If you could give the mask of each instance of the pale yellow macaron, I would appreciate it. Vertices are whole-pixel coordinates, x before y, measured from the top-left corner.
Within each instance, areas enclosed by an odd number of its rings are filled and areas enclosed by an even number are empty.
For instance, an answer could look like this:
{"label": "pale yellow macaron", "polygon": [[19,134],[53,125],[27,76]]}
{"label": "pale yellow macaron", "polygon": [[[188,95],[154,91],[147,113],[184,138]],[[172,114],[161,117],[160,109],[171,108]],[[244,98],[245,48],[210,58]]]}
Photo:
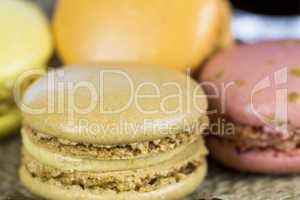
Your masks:
{"label": "pale yellow macaron", "polygon": [[184,74],[165,68],[138,66],[80,66],[53,71],[34,83],[27,91],[23,99],[23,108],[24,124],[22,129],[23,145],[23,157],[20,173],[22,182],[31,191],[45,198],[59,200],[116,200],[120,199],[141,200],[158,200],[179,199],[193,192],[204,179],[206,172],[206,150],[201,134],[208,125],[208,120],[206,114],[207,104],[206,97],[199,85]]}
{"label": "pale yellow macaron", "polygon": [[[39,8],[31,2],[23,0],[1,0],[0,3],[0,60],[0,137],[6,136],[8,134],[16,132],[16,131],[20,124],[21,118],[17,108],[16,108],[12,92],[13,86],[18,77],[24,72],[33,69],[45,69],[46,64],[52,52],[52,40],[47,20]],[[33,77],[29,77],[25,79],[21,87],[24,89],[31,81]]]}

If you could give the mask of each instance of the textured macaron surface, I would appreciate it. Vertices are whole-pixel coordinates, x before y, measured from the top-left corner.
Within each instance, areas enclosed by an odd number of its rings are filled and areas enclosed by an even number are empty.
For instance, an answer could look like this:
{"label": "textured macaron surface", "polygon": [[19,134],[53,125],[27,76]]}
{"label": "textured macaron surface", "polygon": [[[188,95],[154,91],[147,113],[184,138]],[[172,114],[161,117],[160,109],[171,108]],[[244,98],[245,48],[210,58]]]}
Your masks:
{"label": "textured macaron surface", "polygon": [[[60,148],[54,149],[47,149],[42,145],[34,143],[27,133],[23,131],[23,146],[21,174],[21,179],[28,188],[35,193],[47,198],[53,199],[68,199],[72,198],[81,199],[150,199],[172,199],[179,197],[183,197],[193,191],[202,181],[206,173],[206,162],[205,157],[207,153],[201,136],[194,142],[176,150],[165,153],[159,153],[143,158],[119,159],[115,160],[103,159],[99,159],[92,156],[83,158],[79,156],[71,156],[60,152]],[[50,190],[44,190],[47,188],[53,188]],[[66,197],[64,193],[70,194]]]}
{"label": "textured macaron surface", "polygon": [[[51,144],[50,140],[48,146],[35,142],[28,132],[23,131],[23,148],[21,174],[21,179],[26,186],[32,191],[39,195],[47,198],[64,199],[74,198],[79,199],[123,199],[127,198],[146,199],[174,199],[175,196],[182,197],[192,192],[202,181],[206,173],[206,162],[205,157],[207,153],[203,140],[200,136],[193,142],[163,153],[159,152],[145,157],[121,158],[110,159],[109,155],[104,158],[99,158],[95,156],[94,152],[83,157],[79,155],[66,153],[59,147],[48,148]],[[104,154],[105,150],[101,149],[95,153]],[[61,193],[69,193],[72,192],[72,195],[66,196]],[[78,145],[74,145],[72,150],[77,149]],[[49,191],[43,189],[54,187]],[[106,146],[107,149],[115,147]],[[164,197],[159,197],[159,193]],[[36,184],[40,186],[32,186]]]}
{"label": "textured macaron surface", "polygon": [[[253,126],[262,127],[270,123],[279,125],[287,122],[289,127],[298,128],[300,124],[300,59],[299,55],[300,49],[300,41],[272,41],[249,45],[239,45],[231,48],[219,54],[207,64],[200,78],[202,83],[209,82],[211,85],[203,84],[205,90],[212,98],[210,99],[213,108],[219,108],[219,114],[224,114],[231,120],[241,124]],[[219,97],[212,96],[219,92]]]}
{"label": "textured macaron surface", "polygon": [[54,180],[66,186],[71,186],[82,185],[86,189],[106,190],[107,191],[111,190],[115,192],[124,192],[128,191],[147,192],[160,189],[165,186],[179,182],[196,171],[198,167],[203,167],[205,164],[205,153],[198,150],[203,147],[203,143],[200,140],[186,147],[181,151],[169,159],[155,164],[155,159],[159,159],[160,155],[156,155],[151,164],[147,163],[140,167],[131,169],[132,164],[128,161],[123,160],[123,162],[127,163],[127,167],[121,170],[118,170],[114,167],[104,170],[100,168],[92,170],[73,170],[62,167],[57,167],[54,163],[50,164],[46,164],[40,161],[40,159],[27,152],[28,146],[25,146],[26,151],[24,151],[23,162],[28,170],[34,177],[38,177],[45,181]]}
{"label": "textured macaron surface", "polygon": [[23,103],[28,109],[23,111],[24,124],[41,133],[75,142],[106,145],[125,144],[160,139],[170,135],[187,132],[194,132],[203,125],[207,126],[207,120],[200,120],[206,117],[207,104],[205,95],[201,87],[195,82],[182,73],[165,68],[151,67],[106,67],[78,67],[55,71],[50,73],[34,83],[24,95]]}
{"label": "textured macaron surface", "polygon": [[179,133],[175,135],[169,136],[163,137],[165,138],[150,141],[140,142],[118,145],[101,145],[78,142],[74,142],[60,138],[47,135],[37,132],[32,129],[28,127],[23,127],[22,132],[34,143],[46,149],[53,151],[58,150],[57,152],[65,154],[65,155],[81,157],[82,158],[91,158],[106,160],[127,159],[132,158],[136,158],[149,157],[150,155],[154,155],[158,153],[163,153],[179,149],[196,141],[199,137],[202,132],[194,133],[196,132],[185,132]]}

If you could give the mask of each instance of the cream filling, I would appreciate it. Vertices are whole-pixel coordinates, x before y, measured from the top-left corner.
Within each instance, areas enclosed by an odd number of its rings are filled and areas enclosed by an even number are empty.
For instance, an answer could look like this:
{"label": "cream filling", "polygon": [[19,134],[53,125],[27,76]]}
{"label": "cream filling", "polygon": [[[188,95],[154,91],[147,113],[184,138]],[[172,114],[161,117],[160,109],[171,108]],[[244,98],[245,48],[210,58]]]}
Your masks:
{"label": "cream filling", "polygon": [[162,139],[137,143],[124,144],[118,145],[106,145],[78,143],[74,143],[71,141],[66,142],[61,140],[61,138],[57,138],[42,134],[31,129],[27,127],[23,127],[21,131],[22,133],[27,134],[30,140],[42,148],[46,148],[51,151],[58,152],[61,154],[90,159],[93,158],[101,160],[112,160],[141,158],[165,152],[169,152],[181,146],[193,143],[199,136],[199,133],[192,133],[184,132],[179,134],[168,136]]}
{"label": "cream filling", "polygon": [[23,183],[28,189],[42,197],[49,199],[64,200],[122,200],[127,199],[134,200],[138,200],[142,199],[147,200],[159,200],[180,199],[190,193],[194,191],[203,180],[206,174],[207,168],[206,162],[204,162],[202,166],[198,167],[194,173],[193,173],[185,179],[177,183],[165,186],[158,190],[153,191],[149,192],[139,192],[133,191],[118,193],[108,190],[87,189],[83,189],[79,186],[65,186],[54,180],[50,180],[45,182],[38,177],[34,177],[28,172],[24,166],[21,167],[20,172],[20,178]]}
{"label": "cream filling", "polygon": [[25,150],[29,153],[36,159],[46,165],[54,167],[58,169],[69,171],[70,170],[94,172],[112,171],[116,171],[133,169],[142,168],[146,166],[151,166],[170,159],[179,153],[188,148],[187,146],[201,146],[199,150],[201,154],[206,155],[207,151],[204,145],[202,140],[198,140],[193,144],[182,146],[171,151],[148,157],[138,159],[118,160],[98,160],[94,159],[80,158],[72,156],[63,155],[48,150],[40,147],[33,143],[27,135],[23,133],[22,135],[23,139],[23,143]]}

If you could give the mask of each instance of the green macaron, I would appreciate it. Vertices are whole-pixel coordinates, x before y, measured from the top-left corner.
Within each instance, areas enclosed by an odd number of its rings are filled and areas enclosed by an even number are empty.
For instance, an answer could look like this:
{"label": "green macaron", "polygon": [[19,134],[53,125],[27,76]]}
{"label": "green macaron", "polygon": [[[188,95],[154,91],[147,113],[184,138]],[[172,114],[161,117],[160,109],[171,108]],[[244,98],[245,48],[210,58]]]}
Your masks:
{"label": "green macaron", "polygon": [[[21,119],[20,114],[14,101],[13,89],[16,81],[23,73],[33,69],[40,69],[44,70],[47,62],[52,52],[52,40],[47,20],[46,18],[37,6],[27,1],[13,0],[1,0],[0,3],[0,55],[0,138],[1,138],[11,133],[15,133],[20,125]],[[21,86],[22,90],[23,91],[31,81],[26,80],[26,77],[23,76],[24,81]]]}

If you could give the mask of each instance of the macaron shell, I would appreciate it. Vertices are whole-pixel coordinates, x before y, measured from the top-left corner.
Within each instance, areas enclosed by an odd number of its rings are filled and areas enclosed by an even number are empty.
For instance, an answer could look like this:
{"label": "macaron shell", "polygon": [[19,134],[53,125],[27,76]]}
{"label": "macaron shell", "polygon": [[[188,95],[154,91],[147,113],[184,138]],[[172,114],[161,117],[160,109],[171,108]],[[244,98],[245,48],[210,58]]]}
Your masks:
{"label": "macaron shell", "polygon": [[33,192],[45,198],[59,200],[118,200],[123,200],[127,199],[134,200],[169,200],[180,199],[190,193],[194,191],[203,180],[206,174],[207,168],[206,162],[204,162],[202,166],[197,169],[194,173],[189,176],[184,180],[179,182],[152,192],[141,193],[133,192],[128,192],[116,194],[117,193],[96,193],[92,191],[88,190],[83,190],[79,187],[63,187],[51,184],[52,183],[44,183],[39,180],[35,178],[32,178],[23,166],[20,170],[20,176],[21,180],[25,185],[28,188]]}
{"label": "macaron shell", "polygon": [[1,29],[0,36],[0,86],[1,90],[5,89],[10,91],[14,81],[20,73],[26,70],[34,68],[45,68],[45,65],[49,58],[52,52],[52,40],[51,35],[46,18],[36,5],[28,1],[14,0],[1,0],[0,5],[0,25]]}
{"label": "macaron shell", "polygon": [[13,133],[17,133],[17,131],[21,124],[21,115],[20,111],[16,108],[12,108],[9,110],[4,114],[0,115],[0,138],[6,137],[8,135]]}
{"label": "macaron shell", "polygon": [[239,153],[237,149],[231,144],[225,141],[212,137],[208,137],[206,141],[207,147],[209,148],[210,154],[213,158],[227,166],[234,169],[242,171],[258,173],[271,174],[300,173],[300,150],[295,150],[288,153],[279,152],[271,149],[266,150],[248,151],[250,152]]}
{"label": "macaron shell", "polygon": [[[103,67],[96,66],[71,68],[50,73],[34,83],[26,92],[23,99],[23,104],[32,109],[36,110],[40,108],[46,109],[51,108],[57,108],[58,105],[63,106],[63,112],[55,110],[48,110],[39,114],[28,112],[24,110],[23,114],[24,118],[24,123],[33,129],[42,133],[77,142],[92,144],[125,144],[152,140],[164,138],[169,135],[180,133],[187,131],[198,131],[202,132],[207,125],[207,120],[201,123],[201,118],[206,118],[207,103],[205,94],[200,86],[184,74],[175,70],[171,70],[166,68],[154,67],[148,68],[135,66],[131,67],[118,66],[114,68],[102,66]],[[64,83],[65,87],[68,83],[89,82],[99,90],[99,73],[108,72],[105,70],[117,70],[117,73],[105,74],[102,85],[106,87],[101,90],[101,96],[95,97],[102,100],[92,101],[98,104],[87,113],[83,112],[75,112],[71,103],[61,99],[49,103],[47,82],[50,77],[63,74],[56,82]],[[84,107],[90,104],[90,90],[79,90],[70,97]],[[132,93],[145,94],[156,94],[153,86],[149,87],[140,87],[142,83],[148,82],[158,87],[158,97],[150,98],[141,98],[136,101],[132,101]],[[60,98],[65,95],[58,96],[59,93],[67,94],[65,90],[57,87],[52,94]],[[195,101],[195,94],[199,100]],[[139,86],[141,90],[136,90]],[[100,109],[105,107],[105,111]],[[179,95],[174,98],[174,95]]]}
{"label": "macaron shell", "polygon": [[[219,111],[226,114],[229,118],[238,123],[254,126],[264,126],[267,119],[277,119],[279,124],[280,121],[286,121],[285,114],[287,114],[287,120],[293,127],[300,127],[300,105],[298,99],[300,95],[300,77],[298,72],[300,71],[300,56],[299,58],[300,45],[300,41],[271,41],[250,45],[238,45],[222,52],[219,54],[207,64],[200,78],[204,84],[205,80],[216,85],[218,93],[225,92],[225,96],[218,98],[211,98],[212,107],[217,107]],[[214,88],[203,84],[204,88],[209,95],[213,95],[217,93]],[[257,90],[259,86],[267,86],[261,89]]]}
{"label": "macaron shell", "polygon": [[[230,23],[227,20],[231,14],[223,9],[229,6],[227,1],[213,0],[191,0],[184,2],[180,0],[164,1],[159,0],[145,1],[134,0],[136,1],[125,0],[121,2],[117,0],[105,1],[89,2],[65,0],[66,1],[59,1],[54,18],[54,31],[58,49],[61,56],[66,64],[106,61],[134,62],[140,64],[151,64],[164,66],[174,68],[180,70],[184,70],[190,67],[196,67],[201,63],[215,50],[221,46],[223,38],[221,35],[224,26],[229,27]],[[72,13],[84,13],[79,17],[74,17]],[[232,37],[227,34],[225,41]]]}

